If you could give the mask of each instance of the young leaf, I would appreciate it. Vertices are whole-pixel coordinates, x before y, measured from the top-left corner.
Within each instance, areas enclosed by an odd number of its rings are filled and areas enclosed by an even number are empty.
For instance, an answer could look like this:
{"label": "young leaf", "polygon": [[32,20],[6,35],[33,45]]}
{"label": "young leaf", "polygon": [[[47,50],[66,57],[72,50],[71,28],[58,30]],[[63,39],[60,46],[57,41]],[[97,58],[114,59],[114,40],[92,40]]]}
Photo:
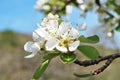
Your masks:
{"label": "young leaf", "polygon": [[95,59],[99,57],[99,53],[96,48],[95,48],[91,46],[86,45],[82,45],[78,47],[78,50],[82,52],[85,56],[91,59]]}
{"label": "young leaf", "polygon": [[80,74],[75,73],[73,74],[77,77],[83,78],[92,76],[92,73],[88,73],[84,74],[80,73]]}
{"label": "young leaf", "polygon": [[64,62],[62,63],[67,63],[68,64],[74,62],[76,59],[76,55],[72,53],[63,53],[61,54],[60,55],[60,59]]}
{"label": "young leaf", "polygon": [[97,35],[93,35],[95,36],[91,36],[86,38],[84,36],[80,36],[78,39],[81,41],[79,42],[91,43],[95,43],[99,42],[99,37]]}
{"label": "young leaf", "polygon": [[61,54],[59,53],[50,53],[44,56],[45,61],[47,59],[51,59]]}
{"label": "young leaf", "polygon": [[118,30],[120,33],[120,23],[119,26],[118,26],[115,28],[117,32]]}
{"label": "young leaf", "polygon": [[42,75],[48,66],[49,62],[50,64],[50,59],[48,59],[42,62],[42,63],[36,71],[33,76],[33,80],[38,80]]}

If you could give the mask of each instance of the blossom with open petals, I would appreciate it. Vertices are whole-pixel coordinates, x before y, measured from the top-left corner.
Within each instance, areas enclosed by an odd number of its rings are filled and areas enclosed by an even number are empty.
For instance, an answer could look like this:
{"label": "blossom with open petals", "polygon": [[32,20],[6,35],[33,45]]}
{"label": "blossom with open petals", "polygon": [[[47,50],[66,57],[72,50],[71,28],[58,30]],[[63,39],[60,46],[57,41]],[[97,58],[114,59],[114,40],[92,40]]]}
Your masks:
{"label": "blossom with open petals", "polygon": [[42,48],[47,51],[51,51],[57,49],[58,51],[67,53],[68,52],[72,52],[76,50],[80,43],[80,41],[78,39],[79,35],[80,37],[79,30],[80,29],[81,30],[84,30],[86,28],[86,24],[85,23],[81,26],[81,29],[79,27],[79,29],[74,28],[71,24],[67,22],[63,22],[59,23],[59,16],[55,15],[54,15],[50,13],[46,18],[44,18],[41,24],[33,33],[33,41],[28,41],[24,46],[25,51],[30,52],[31,52],[33,53],[27,56],[25,56],[25,58],[29,58],[34,57],[37,53],[37,52],[41,51]]}
{"label": "blossom with open petals", "polygon": [[58,34],[60,38],[59,39],[59,43],[56,47],[56,49],[62,52],[75,51],[79,45],[80,43],[80,41],[76,39],[80,36],[80,35],[78,30],[72,27],[70,23],[66,22],[62,22],[59,26],[59,28],[57,32],[57,34]]}
{"label": "blossom with open petals", "polygon": [[25,46],[24,44],[24,50],[28,52],[32,52],[33,53],[27,56],[24,57],[26,58],[32,58],[33,57],[37,54],[38,50],[39,52],[42,47],[43,47],[44,39],[37,34],[38,33],[33,32],[33,41],[30,41],[26,42]]}
{"label": "blossom with open petals", "polygon": [[45,10],[49,10],[50,8],[50,6],[49,5],[45,5],[45,3],[49,2],[49,0],[37,0],[36,5],[34,6],[36,10],[43,10],[41,9]]}

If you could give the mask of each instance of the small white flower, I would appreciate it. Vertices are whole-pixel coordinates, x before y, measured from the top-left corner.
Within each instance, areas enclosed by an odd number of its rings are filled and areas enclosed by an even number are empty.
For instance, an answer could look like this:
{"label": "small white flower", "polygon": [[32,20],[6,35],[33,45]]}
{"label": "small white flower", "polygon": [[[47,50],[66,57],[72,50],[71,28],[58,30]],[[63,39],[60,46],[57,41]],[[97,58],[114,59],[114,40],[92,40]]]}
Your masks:
{"label": "small white flower", "polygon": [[49,13],[46,18],[45,17],[41,23],[41,25],[47,28],[49,32],[55,32],[56,31],[58,27],[58,23],[59,17],[58,15],[54,15],[51,13]]}
{"label": "small white flower", "polygon": [[72,51],[76,50],[80,43],[81,42],[76,39],[80,36],[79,33],[75,28],[71,27],[71,24],[66,22],[62,22],[59,27],[58,31],[57,31],[60,37],[59,39],[59,43],[56,47],[56,49],[57,49],[62,52],[65,52]]}
{"label": "small white flower", "polygon": [[76,28],[77,30],[82,31],[82,30],[86,30],[87,26],[86,22],[84,22],[84,24],[83,22],[81,26]]}
{"label": "small white flower", "polygon": [[79,5],[79,7],[82,11],[86,11],[87,9],[87,5],[86,4],[83,4]]}
{"label": "small white flower", "polygon": [[112,37],[112,33],[110,32],[108,32],[107,35],[108,37]]}
{"label": "small white flower", "polygon": [[24,50],[28,52],[32,52],[33,53],[27,56],[24,57],[26,58],[32,58],[33,57],[37,54],[38,50],[39,52],[41,48],[43,48],[44,43],[44,39],[37,34],[38,33],[33,32],[33,41],[30,41],[26,42],[25,46],[24,44]]}
{"label": "small white flower", "polygon": [[87,11],[87,6],[84,1],[85,0],[77,0],[75,1],[79,4],[79,8],[83,11],[85,11],[83,12]]}
{"label": "small white flower", "polygon": [[44,10],[50,10],[50,6],[49,5],[45,5],[41,8]]}
{"label": "small white flower", "polygon": [[50,0],[37,0],[36,5],[34,6],[36,10],[40,10],[43,9],[43,5],[49,1]]}
{"label": "small white flower", "polygon": [[67,5],[66,8],[66,12],[67,14],[71,14],[73,9],[73,6],[71,5]]}
{"label": "small white flower", "polygon": [[82,4],[85,2],[82,0],[76,0],[77,3]]}
{"label": "small white flower", "polygon": [[110,37],[114,36],[113,35],[113,34],[110,30],[108,33],[107,31],[107,36]]}
{"label": "small white flower", "polygon": [[24,57],[25,58],[31,58],[35,56],[40,49],[39,44],[37,43],[31,42],[33,41],[29,41],[25,43],[27,44],[24,45],[24,50],[28,52],[32,52],[33,53],[29,55]]}

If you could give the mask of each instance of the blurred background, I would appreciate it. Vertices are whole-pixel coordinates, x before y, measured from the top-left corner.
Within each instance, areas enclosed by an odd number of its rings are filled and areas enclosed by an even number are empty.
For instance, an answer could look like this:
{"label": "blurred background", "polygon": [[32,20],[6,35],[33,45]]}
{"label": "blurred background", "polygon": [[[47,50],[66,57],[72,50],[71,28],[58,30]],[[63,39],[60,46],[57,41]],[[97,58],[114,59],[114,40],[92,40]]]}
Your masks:
{"label": "blurred background", "polygon": [[[11,0],[1,0],[0,3],[0,80],[31,80],[32,76],[39,65],[40,65],[41,61],[41,57],[39,54],[33,58],[29,59],[25,59],[24,56],[30,54],[26,52],[25,52],[23,46],[24,48],[24,44],[28,41],[32,41],[32,35],[31,35],[34,30],[38,28],[37,24],[41,22],[42,18],[44,18],[46,14],[50,12],[52,9],[53,13],[59,14],[61,18],[65,21],[70,21],[74,26],[78,26],[79,27],[85,21],[87,25],[87,29],[84,31],[80,31],[80,34],[83,35],[88,36],[96,34],[100,37],[100,41],[99,43],[94,45],[98,50],[102,56],[113,54],[119,52],[120,52],[120,32],[116,30],[120,22],[119,19],[119,9],[118,11],[116,10],[120,8],[120,4],[117,4],[119,0],[100,0],[100,1],[102,5],[105,10],[101,13],[100,10],[102,9],[98,4],[98,2],[94,2],[97,0],[84,0],[84,2],[81,2],[82,4],[78,4],[80,0],[74,0],[72,3],[72,0],[63,0],[59,1],[55,0],[44,0],[47,1],[41,0]],[[99,67],[105,63],[100,63],[99,65],[95,65],[88,67],[83,67],[73,64],[69,64],[69,65],[61,63],[58,56],[57,58],[53,59],[46,71],[40,80],[68,80],[66,79],[73,80],[119,80],[120,78],[119,73],[120,75],[120,70],[119,72],[120,66],[120,59],[118,59],[114,60],[112,64],[102,73],[96,76],[91,77],[87,78],[78,78],[73,75],[73,73],[89,72],[90,71]],[[78,57],[82,60],[88,59],[83,55],[79,53]],[[56,6],[62,6],[57,4],[63,1],[64,5],[60,8],[56,8]],[[50,6],[50,9],[42,8],[40,7],[44,7],[44,3],[46,5],[46,3],[50,3],[46,6]],[[116,19],[116,15],[118,19],[113,25],[113,19]],[[111,18],[109,14],[105,14],[107,10],[113,17]],[[64,8],[68,5],[70,6],[74,6],[67,9],[68,8]],[[83,3],[84,5],[85,6],[81,7],[82,5]],[[111,2],[114,1],[114,4]]]}

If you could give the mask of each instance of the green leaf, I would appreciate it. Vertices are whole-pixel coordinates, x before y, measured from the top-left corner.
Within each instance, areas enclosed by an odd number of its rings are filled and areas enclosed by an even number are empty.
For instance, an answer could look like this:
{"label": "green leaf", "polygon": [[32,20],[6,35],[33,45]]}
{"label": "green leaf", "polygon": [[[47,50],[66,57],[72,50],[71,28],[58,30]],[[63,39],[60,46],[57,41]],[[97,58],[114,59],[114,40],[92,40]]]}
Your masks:
{"label": "green leaf", "polygon": [[77,74],[79,73],[75,73],[73,74],[77,77],[83,78],[93,76],[92,73],[85,73],[87,74],[83,73],[85,74],[81,73]]}
{"label": "green leaf", "polygon": [[59,53],[48,53],[48,54],[44,56],[45,61],[47,59],[51,59],[61,54]]}
{"label": "green leaf", "polygon": [[48,66],[49,62],[50,64],[50,59],[43,61],[42,63],[36,71],[33,76],[33,80],[38,80],[42,75]]}
{"label": "green leaf", "polygon": [[53,6],[54,5],[56,4],[56,0],[50,0],[50,2]]}
{"label": "green leaf", "polygon": [[93,35],[95,36],[91,36],[86,38],[84,36],[80,36],[78,39],[81,41],[79,42],[91,43],[95,43],[99,42],[99,37],[97,35]]}
{"label": "green leaf", "polygon": [[96,48],[95,48],[91,46],[86,45],[82,45],[78,47],[78,50],[82,52],[85,56],[91,59],[95,59],[99,57],[99,53]]}
{"label": "green leaf", "polygon": [[118,26],[114,29],[119,32],[120,32],[120,23],[119,26]]}
{"label": "green leaf", "polygon": [[63,53],[60,55],[60,59],[64,62],[62,63],[67,63],[68,64],[74,62],[76,59],[76,55],[72,53]]}

